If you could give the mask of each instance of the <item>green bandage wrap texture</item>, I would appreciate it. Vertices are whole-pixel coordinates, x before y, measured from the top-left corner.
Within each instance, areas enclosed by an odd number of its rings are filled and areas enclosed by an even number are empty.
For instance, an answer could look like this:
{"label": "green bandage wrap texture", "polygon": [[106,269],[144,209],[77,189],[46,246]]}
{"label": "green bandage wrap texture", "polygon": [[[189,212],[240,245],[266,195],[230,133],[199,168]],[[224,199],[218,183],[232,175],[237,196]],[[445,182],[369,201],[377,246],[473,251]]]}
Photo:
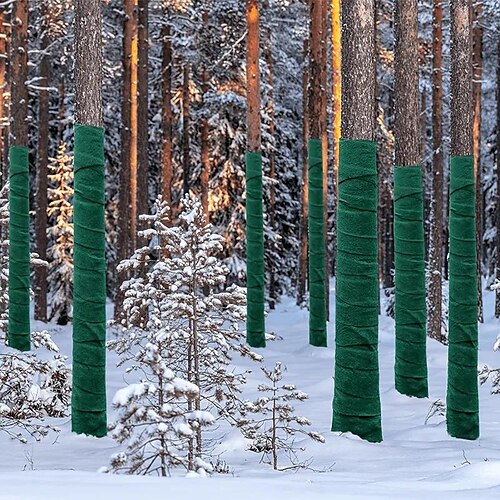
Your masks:
{"label": "green bandage wrap texture", "polygon": [[102,128],[80,125],[76,124],[75,129],[74,220],[74,294],[72,426],[73,432],[101,437],[107,434],[105,373],[106,353],[106,288],[104,196],[104,133]]}
{"label": "green bandage wrap texture", "polygon": [[10,210],[9,233],[9,301],[8,334],[8,343],[10,347],[23,351],[30,351],[30,319],[29,314],[30,292],[30,256],[29,233],[29,176],[28,149],[24,147],[14,146],[9,149],[10,169],[10,189],[9,204]]}
{"label": "green bandage wrap texture", "polygon": [[378,293],[377,185],[376,142],[361,140],[341,140],[338,185],[336,293],[336,323],[335,382],[332,430],[353,433],[370,442],[380,442],[382,439],[378,357]]}
{"label": "green bandage wrap texture", "polygon": [[450,171],[449,264],[449,337],[448,360],[447,413],[447,429],[450,436],[466,439],[478,439],[479,432],[478,370],[477,277],[476,256],[474,159],[470,156],[451,157]]}
{"label": "green bandage wrap texture", "polygon": [[252,152],[247,152],[246,157],[246,212],[247,234],[247,343],[254,348],[265,347],[265,312],[264,308],[265,294],[264,240],[263,225],[262,166],[262,157],[260,153]]}
{"label": "green bandage wrap texture", "polygon": [[308,214],[309,260],[309,341],[311,345],[319,347],[327,347],[326,309],[325,268],[325,245],[324,222],[323,177],[322,144],[320,139],[309,139],[308,144]]}
{"label": "green bandage wrap texture", "polygon": [[425,277],[425,258],[423,212],[423,193],[422,170],[420,166],[407,166],[394,168],[394,234],[395,256],[395,319],[396,341],[395,386],[400,393],[410,396],[424,398],[428,396],[428,386],[426,352],[426,300]]}

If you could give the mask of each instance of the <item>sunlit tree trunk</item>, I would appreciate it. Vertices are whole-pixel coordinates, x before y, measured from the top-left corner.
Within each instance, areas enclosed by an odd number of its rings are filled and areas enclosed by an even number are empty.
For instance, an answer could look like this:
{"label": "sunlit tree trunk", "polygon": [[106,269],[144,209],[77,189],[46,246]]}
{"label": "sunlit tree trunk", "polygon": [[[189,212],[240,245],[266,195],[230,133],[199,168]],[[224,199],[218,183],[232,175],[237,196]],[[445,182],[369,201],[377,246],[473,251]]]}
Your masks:
{"label": "sunlit tree trunk", "polygon": [[162,28],[163,47],[162,60],[162,131],[163,135],[162,140],[162,153],[161,157],[162,173],[162,194],[163,198],[170,206],[172,203],[172,179],[173,175],[172,168],[172,109],[171,105],[172,67],[172,58],[171,29],[168,23]]}
{"label": "sunlit tree trunk", "polygon": [[183,77],[182,104],[183,128],[183,138],[182,142],[183,148],[183,194],[189,193],[190,185],[191,164],[190,153],[190,76],[190,65],[186,62],[184,66]]}

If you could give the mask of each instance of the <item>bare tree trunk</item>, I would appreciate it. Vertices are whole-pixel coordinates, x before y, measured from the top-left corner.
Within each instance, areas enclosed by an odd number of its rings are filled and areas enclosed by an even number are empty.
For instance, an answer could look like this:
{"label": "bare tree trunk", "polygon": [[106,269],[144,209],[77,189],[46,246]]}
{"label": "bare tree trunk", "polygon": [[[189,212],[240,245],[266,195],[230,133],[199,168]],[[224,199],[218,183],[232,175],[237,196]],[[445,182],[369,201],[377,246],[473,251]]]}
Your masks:
{"label": "bare tree trunk", "polygon": [[190,90],[190,66],[186,62],[184,66],[183,79],[182,103],[183,125],[183,142],[182,140],[183,148],[183,193],[185,194],[189,193],[190,183],[190,167],[191,163],[190,154]]}
{"label": "bare tree trunk", "polygon": [[246,0],[247,22],[249,32],[247,36],[247,59],[246,63],[247,71],[247,147],[249,152],[261,152],[261,121],[260,117],[261,107],[260,82],[259,55],[259,26],[258,22],[259,16],[259,6],[257,0]]}
{"label": "bare tree trunk", "polygon": [[483,209],[482,177],[481,166],[481,109],[482,75],[483,70],[482,57],[483,33],[481,25],[482,9],[482,5],[478,3],[473,6],[473,21],[474,25],[473,34],[473,113],[473,147],[474,165],[476,184],[476,223],[477,257],[478,319],[482,324],[483,320],[482,277]]}
{"label": "bare tree trunk", "polygon": [[339,156],[339,142],[341,135],[341,29],[340,6],[340,0],[331,0],[332,31],[332,55],[333,77],[333,140],[334,162],[334,180],[335,204],[337,204],[337,187]]}
{"label": "bare tree trunk", "polygon": [[373,22],[373,0],[344,0],[342,4],[342,20],[343,32],[342,55],[342,67],[349,69],[342,72],[342,109],[347,111],[342,116],[342,134],[345,139],[374,140],[376,117],[375,83],[376,77],[376,64]]}
{"label": "bare tree trunk", "polygon": [[417,0],[397,0],[396,5],[396,15],[395,24],[396,34],[395,57],[395,117],[394,121],[395,139],[395,165],[400,166],[406,166],[419,165],[421,161],[421,153],[419,111],[419,60],[415,55],[418,45]]}
{"label": "bare tree trunk", "polygon": [[130,94],[130,151],[129,149],[130,172],[129,176],[130,180],[130,238],[129,243],[131,252],[135,251],[137,238],[138,206],[137,200],[138,192],[138,88],[138,22],[138,0],[133,0],[131,5],[126,5],[132,9],[127,16],[129,19],[131,32],[130,61],[130,83],[131,87]]}
{"label": "bare tree trunk", "polygon": [[[205,109],[204,112],[201,125],[201,162],[202,166],[201,177],[201,198],[203,210],[208,223],[210,219],[209,208],[209,197],[210,167],[209,136],[209,126],[207,113]],[[203,64],[202,73],[202,101],[204,106],[206,107],[206,95],[208,91],[209,77],[207,66]],[[203,21],[205,30],[208,29],[209,18],[208,11],[203,11]]]}
{"label": "bare tree trunk", "polygon": [[8,19],[4,13],[4,20],[2,28],[5,38],[5,60],[4,58],[5,68],[3,90],[3,108],[5,113],[5,117],[2,124],[3,152],[2,158],[3,164],[3,175],[5,179],[8,179],[9,161],[8,161],[10,138],[10,104],[12,99],[11,90],[11,83],[12,62],[10,59],[12,40],[12,27],[9,19]]}
{"label": "bare tree trunk", "polygon": [[310,54],[309,85],[309,127],[310,137],[314,139],[321,139],[323,131],[322,118],[322,94],[323,72],[322,68],[323,62],[323,8],[323,0],[311,0],[310,17]]}
{"label": "bare tree trunk", "polygon": [[6,66],[8,57],[5,24],[4,10],[0,10],[0,166],[1,186],[3,186],[6,181],[5,172],[6,174],[6,168],[4,160],[4,140],[6,127],[5,126],[5,112],[4,114],[5,103],[4,96],[6,84]]}
{"label": "bare tree trunk", "polygon": [[[36,208],[35,215],[36,251],[41,259],[46,260],[47,256],[47,204],[49,140],[49,94],[48,87],[50,83],[50,60],[48,55],[43,55],[40,66],[40,80],[39,84],[42,88],[39,95],[38,140],[38,166],[36,176]],[[35,301],[34,318],[41,321],[47,321],[47,266],[36,266],[35,271]],[[42,36],[41,47],[42,52],[47,50],[49,42],[46,25]],[[46,8],[42,12],[46,15]]]}
{"label": "bare tree trunk", "polygon": [[[128,257],[131,249],[131,234],[130,230],[131,216],[130,196],[131,192],[132,134],[131,114],[132,106],[132,49],[134,33],[134,0],[124,0],[123,44],[122,53],[123,81],[121,107],[121,167],[119,173],[119,199],[118,206],[119,216],[117,222],[117,262],[121,261]],[[126,273],[122,272],[117,275],[114,316],[116,320],[121,316],[122,310],[123,294],[120,289],[121,285],[126,278]]]}
{"label": "bare tree trunk", "polygon": [[442,332],[442,281],[443,259],[443,171],[444,167],[443,156],[443,66],[442,30],[443,18],[443,0],[434,0],[433,7],[433,61],[432,84],[432,103],[433,107],[432,118],[433,144],[432,177],[432,219],[429,258],[430,277],[429,290],[428,331],[429,336],[441,342],[445,341]]}
{"label": "bare tree trunk", "polygon": [[329,249],[329,198],[328,194],[329,166],[329,150],[327,121],[328,117],[327,100],[327,91],[328,49],[328,0],[322,0],[321,44],[322,59],[321,66],[321,92],[320,96],[321,104],[321,132],[322,150],[323,172],[323,193],[324,215],[325,253],[325,296],[326,320],[329,321],[329,312],[330,308],[329,304],[330,276]]}
{"label": "bare tree trunk", "polygon": [[12,21],[11,64],[10,70],[11,84],[11,122],[10,133],[11,137],[10,144],[16,146],[28,146],[28,90],[26,84],[28,77],[28,39],[27,35],[28,25],[28,4],[27,0],[18,0],[12,4]]}
{"label": "bare tree trunk", "polygon": [[[496,74],[497,86],[497,93],[496,97],[497,105],[497,117],[496,140],[496,169],[497,183],[496,206],[496,267],[496,279],[500,281],[500,128],[499,123],[500,125],[500,38],[497,44],[497,70]],[[495,317],[500,318],[500,289],[497,288],[495,298]]]}
{"label": "bare tree trunk", "polygon": [[[274,139],[269,154],[269,176],[270,180],[269,205],[269,209],[268,213],[270,226],[274,233],[276,229],[276,167],[274,142],[275,138],[275,115],[274,92],[274,70],[272,54],[270,49],[266,49],[265,53],[268,64],[269,74],[269,100],[268,105],[269,127],[269,135]],[[270,265],[269,294],[269,306],[271,310],[275,309],[278,294],[276,284],[275,268]]]}
{"label": "bare tree trunk", "polygon": [[[137,216],[149,213],[148,179],[149,167],[148,151],[149,135],[148,119],[149,75],[148,69],[149,37],[148,19],[149,9],[149,0],[139,0],[138,5],[138,55],[137,118]],[[138,222],[139,228],[143,230],[143,224]],[[145,242],[142,240],[140,246]]]}
{"label": "bare tree trunk", "polygon": [[172,180],[173,176],[172,165],[172,110],[171,106],[172,64],[171,28],[167,23],[162,30],[163,43],[162,66],[162,130],[163,134],[162,149],[162,194],[163,198],[170,206],[172,203]]}
{"label": "bare tree trunk", "polygon": [[307,286],[308,250],[308,148],[309,126],[308,103],[308,90],[309,74],[307,60],[308,62],[309,45],[307,37],[304,41],[304,61],[302,90],[303,94],[303,138],[302,159],[303,163],[302,174],[301,201],[300,243],[299,262],[297,305],[304,305]]}

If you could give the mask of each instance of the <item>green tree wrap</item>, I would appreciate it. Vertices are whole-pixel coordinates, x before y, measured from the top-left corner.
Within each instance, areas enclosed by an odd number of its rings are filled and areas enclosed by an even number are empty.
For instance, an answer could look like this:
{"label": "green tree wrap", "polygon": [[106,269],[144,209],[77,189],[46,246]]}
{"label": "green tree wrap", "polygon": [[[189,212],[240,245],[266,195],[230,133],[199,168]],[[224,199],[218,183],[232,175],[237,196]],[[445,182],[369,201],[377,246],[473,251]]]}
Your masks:
{"label": "green tree wrap", "polygon": [[325,267],[325,245],[324,220],[322,143],[320,139],[312,139],[308,140],[308,199],[309,273],[309,341],[311,345],[319,347],[327,347],[326,308]]}
{"label": "green tree wrap", "polygon": [[474,162],[472,156],[451,157],[450,172],[450,213],[449,232],[450,236],[449,253],[449,338],[448,361],[447,412],[447,429],[450,436],[466,439],[478,439],[479,432],[478,371],[477,281],[475,221],[475,195]]}
{"label": "green tree wrap", "polygon": [[395,386],[400,393],[410,396],[424,398],[428,396],[428,385],[426,351],[426,300],[425,277],[425,258],[423,212],[423,193],[422,170],[420,166],[406,166],[394,168],[394,234],[395,256],[395,320],[396,342],[395,375]]}
{"label": "green tree wrap", "polygon": [[336,330],[335,379],[332,430],[353,433],[368,441],[379,443],[382,439],[378,355],[378,288],[377,186],[376,142],[361,140],[341,140],[338,188],[336,293]]}
{"label": "green tree wrap", "polygon": [[250,346],[256,348],[265,347],[265,312],[264,308],[265,298],[265,276],[264,253],[262,170],[262,154],[255,152],[247,152],[246,157],[246,211],[247,233],[247,341]]}
{"label": "green tree wrap", "polygon": [[75,130],[74,221],[74,290],[73,357],[72,430],[77,433],[101,437],[107,434],[105,373],[106,357],[106,286],[104,200],[104,132],[102,128],[76,124]]}
{"label": "green tree wrap", "polygon": [[30,292],[30,259],[29,230],[29,174],[28,151],[26,147],[12,146],[9,151],[10,163],[10,193],[9,202],[10,212],[9,235],[9,314],[8,323],[8,343],[10,347],[23,351],[30,351],[30,318],[29,314]]}

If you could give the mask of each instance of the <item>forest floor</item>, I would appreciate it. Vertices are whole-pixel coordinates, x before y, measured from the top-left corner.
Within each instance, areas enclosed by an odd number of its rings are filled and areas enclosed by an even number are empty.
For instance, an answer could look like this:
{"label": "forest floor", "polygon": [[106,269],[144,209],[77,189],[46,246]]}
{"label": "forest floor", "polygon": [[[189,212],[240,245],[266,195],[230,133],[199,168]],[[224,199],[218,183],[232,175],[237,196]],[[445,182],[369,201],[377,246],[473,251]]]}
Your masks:
{"label": "forest floor", "polygon": [[[380,362],[384,441],[379,444],[369,444],[352,435],[340,435],[330,432],[334,348],[320,349],[309,347],[307,341],[308,312],[295,307],[293,299],[286,299],[268,318],[268,329],[280,336],[263,351],[266,366],[271,367],[279,360],[288,367],[285,379],[310,395],[309,400],[296,405],[297,413],[311,419],[313,430],[323,433],[327,444],[301,442],[305,449],[301,456],[304,460],[315,457],[310,470],[275,472],[267,465],[259,463],[259,456],[245,450],[245,443],[236,431],[225,434],[219,428],[221,457],[230,467],[230,473],[213,476],[207,479],[178,477],[170,478],[118,476],[96,473],[99,468],[108,464],[110,455],[120,450],[110,438],[98,439],[71,434],[69,418],[58,424],[63,430],[56,440],[49,437],[39,444],[21,445],[0,437],[0,499],[101,500],[153,498],[220,500],[231,499],[285,500],[362,498],[379,499],[438,499],[500,498],[500,395],[491,395],[489,382],[480,388],[481,438],[473,443],[448,437],[443,417],[436,416],[425,422],[433,401],[445,400],[447,355],[445,347],[433,341],[428,342],[430,398],[422,400],[404,397],[395,391],[393,381],[394,321],[384,316],[380,318]],[[493,316],[493,293],[485,292],[485,323],[480,328],[480,366],[500,367],[500,353],[492,351],[500,326]],[[109,355],[108,388],[110,401],[117,389],[125,385],[122,370],[115,367],[116,357]],[[53,336],[65,354],[71,355],[70,328],[54,329]],[[250,376],[246,396],[252,399],[262,378],[257,367]],[[332,322],[329,334],[329,345],[334,346]]]}

